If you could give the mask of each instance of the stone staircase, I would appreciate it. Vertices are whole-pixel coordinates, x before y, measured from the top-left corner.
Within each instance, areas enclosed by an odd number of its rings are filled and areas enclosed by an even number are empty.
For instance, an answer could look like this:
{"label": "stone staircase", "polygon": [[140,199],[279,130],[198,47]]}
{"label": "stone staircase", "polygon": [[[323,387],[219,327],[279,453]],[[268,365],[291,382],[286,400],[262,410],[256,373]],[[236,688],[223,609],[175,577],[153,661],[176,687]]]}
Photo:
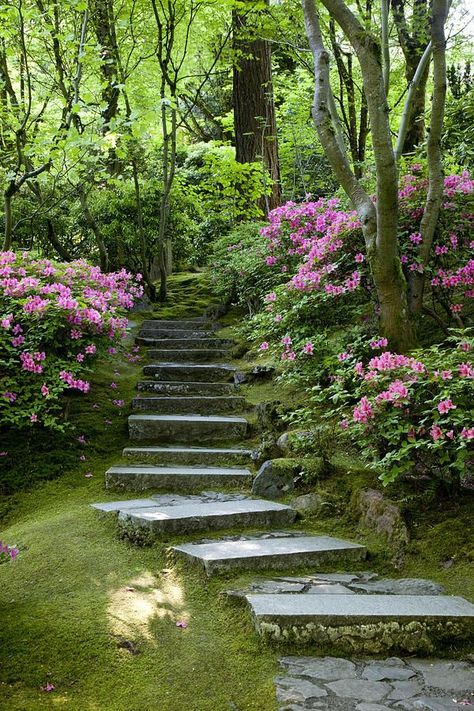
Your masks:
{"label": "stone staircase", "polygon": [[246,590],[228,593],[244,602],[259,635],[266,640],[293,647],[298,645],[320,650],[380,653],[399,650],[425,653],[471,636],[474,630],[474,606],[462,598],[441,595],[439,591],[414,585],[407,593],[392,587],[369,588],[358,573],[323,573],[329,565],[341,569],[363,560],[367,552],[364,546],[328,536],[310,535],[292,526],[298,517],[291,506],[250,496],[254,453],[246,440],[252,431],[246,416],[248,405],[238,390],[235,366],[224,362],[231,359],[231,342],[215,335],[219,325],[204,318],[171,321],[155,320],[144,321],[136,342],[148,348],[149,364],[145,365],[132,405],[136,413],[129,417],[130,445],[123,450],[123,461],[106,471],[106,487],[124,492],[147,492],[146,498],[94,504],[98,511],[117,516],[120,526],[144,533],[149,540],[235,529],[219,539],[186,540],[170,548],[173,556],[204,570],[207,575],[254,570],[256,574],[271,570],[283,573],[316,567],[314,576],[268,578]]}

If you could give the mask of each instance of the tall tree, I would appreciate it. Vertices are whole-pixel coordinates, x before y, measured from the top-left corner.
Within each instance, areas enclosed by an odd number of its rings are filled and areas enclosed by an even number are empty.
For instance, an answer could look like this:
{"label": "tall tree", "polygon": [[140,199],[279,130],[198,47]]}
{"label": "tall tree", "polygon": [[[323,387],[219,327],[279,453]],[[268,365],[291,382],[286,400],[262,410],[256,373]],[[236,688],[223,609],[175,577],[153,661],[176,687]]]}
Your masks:
{"label": "tall tree", "polygon": [[[314,59],[315,86],[313,116],[323,148],[339,181],[359,214],[365,239],[367,255],[379,301],[381,328],[393,348],[402,351],[409,349],[416,343],[415,327],[409,307],[406,284],[400,263],[398,239],[398,178],[396,158],[393,148],[387,97],[387,75],[383,68],[381,41],[364,26],[343,0],[321,0],[322,4],[339,25],[353,48],[359,62],[370,120],[376,175],[376,197],[375,204],[352,170],[343,144],[338,140],[340,129],[329,82],[329,54],[324,45],[319,16],[314,0],[302,0],[307,35]],[[431,245],[432,237],[431,229],[437,220],[440,201],[439,193],[440,175],[439,144],[444,106],[445,88],[433,101],[431,121],[433,132],[433,145],[429,147],[428,155],[430,166],[428,197],[422,227]],[[437,49],[435,76],[435,92],[439,91],[445,77],[445,51],[444,26],[447,14],[447,0],[433,0],[432,43]]]}
{"label": "tall tree", "polygon": [[262,16],[262,10],[254,11],[255,0],[248,0],[244,2],[239,2],[233,12],[233,43],[234,55],[233,78],[233,94],[234,124],[237,161],[243,163],[261,160],[268,171],[272,181],[272,191],[270,195],[263,198],[265,213],[281,203],[281,192],[277,134],[272,81],[272,57],[270,43],[261,37],[256,36],[255,23],[250,21]]}

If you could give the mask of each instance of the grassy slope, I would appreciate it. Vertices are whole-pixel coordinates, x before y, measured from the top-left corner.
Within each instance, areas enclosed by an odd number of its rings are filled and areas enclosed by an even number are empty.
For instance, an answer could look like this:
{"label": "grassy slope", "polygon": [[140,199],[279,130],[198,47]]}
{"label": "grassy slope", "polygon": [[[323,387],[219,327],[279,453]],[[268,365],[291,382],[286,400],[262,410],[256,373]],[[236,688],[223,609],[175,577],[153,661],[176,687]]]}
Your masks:
{"label": "grassy slope", "polygon": [[[0,566],[0,707],[6,711],[31,711],[60,708],[107,711],[133,711],[155,709],[162,711],[269,711],[276,708],[272,680],[277,670],[277,654],[257,642],[246,610],[225,603],[218,593],[227,587],[236,587],[250,579],[208,581],[194,571],[186,571],[168,561],[165,547],[136,548],[116,538],[114,523],[89,508],[90,502],[118,497],[103,490],[103,471],[118,458],[126,439],[126,411],[118,413],[108,401],[119,396],[129,402],[140,367],[120,364],[118,378],[107,364],[97,370],[91,396],[73,400],[71,418],[77,424],[77,433],[87,433],[89,444],[83,449],[73,439],[39,458],[22,459],[23,439],[9,440],[10,462],[21,462],[22,473],[32,466],[38,479],[47,478],[50,468],[63,476],[3,500],[4,519],[0,539],[23,546],[23,553],[15,563]],[[461,594],[474,600],[469,512],[469,501],[460,508],[423,514],[404,569],[396,574],[430,577],[445,584],[449,592]],[[164,317],[201,313],[208,300],[206,280],[180,274],[172,280],[171,304],[163,310]],[[331,518],[307,523],[306,528],[367,540],[375,554],[366,567],[387,574],[393,574],[382,543],[357,533],[342,509]],[[319,489],[333,497],[354,486],[354,480],[320,482]],[[136,644],[140,653],[134,654],[120,646],[126,640]],[[41,692],[39,687],[49,681],[57,687],[52,694]],[[455,564],[448,570],[442,562],[455,554]],[[189,621],[188,629],[176,628],[177,619]],[[119,383],[119,391],[110,391],[111,378]],[[82,464],[78,458],[85,451],[88,460]],[[84,477],[86,470],[95,473],[91,480]],[[269,398],[265,385],[260,394]],[[104,426],[104,419],[110,419],[112,424]],[[100,409],[91,408],[98,401]]]}

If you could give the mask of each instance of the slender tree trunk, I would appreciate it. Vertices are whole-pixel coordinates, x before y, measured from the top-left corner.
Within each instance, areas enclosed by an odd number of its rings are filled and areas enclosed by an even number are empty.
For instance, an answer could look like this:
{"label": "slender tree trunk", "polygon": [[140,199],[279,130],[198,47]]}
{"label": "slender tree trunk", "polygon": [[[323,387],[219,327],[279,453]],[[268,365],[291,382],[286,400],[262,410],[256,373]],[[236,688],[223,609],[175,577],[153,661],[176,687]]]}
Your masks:
{"label": "slender tree trunk", "polygon": [[306,29],[315,64],[315,90],[313,115],[323,148],[336,175],[358,213],[362,225],[368,257],[380,305],[380,327],[394,349],[401,351],[409,350],[416,342],[414,330],[408,312],[406,286],[398,254],[398,178],[391,140],[387,103],[380,60],[380,51],[370,33],[366,32],[342,0],[323,0],[323,4],[340,25],[357,53],[362,70],[365,94],[370,117],[377,178],[375,205],[353,173],[348,161],[337,140],[337,128],[330,113],[329,55],[324,45],[314,0],[302,0]]}
{"label": "slender tree trunk", "polygon": [[3,251],[8,251],[12,248],[13,226],[12,201],[13,194],[11,190],[7,189],[4,193],[4,232]]}
{"label": "slender tree trunk", "polygon": [[100,264],[102,271],[108,271],[109,259],[105,242],[99,226],[90,210],[86,194],[84,190],[80,188],[79,193],[80,202],[84,213],[84,216],[95,238],[99,253]]}
{"label": "slender tree trunk", "polygon": [[47,218],[47,236],[48,240],[61,259],[65,261],[69,262],[73,260],[71,253],[62,245],[60,241],[57,237],[53,222],[50,218]]}
{"label": "slender tree trunk", "polygon": [[[266,213],[281,204],[281,188],[276,121],[273,94],[271,56],[271,48],[267,41],[249,36],[251,30],[248,25],[246,15],[234,9],[233,13],[234,51],[233,89],[234,123],[237,162],[244,163],[261,160],[270,175],[272,182],[272,192],[262,200],[262,206]],[[249,7],[253,4],[250,0]]]}

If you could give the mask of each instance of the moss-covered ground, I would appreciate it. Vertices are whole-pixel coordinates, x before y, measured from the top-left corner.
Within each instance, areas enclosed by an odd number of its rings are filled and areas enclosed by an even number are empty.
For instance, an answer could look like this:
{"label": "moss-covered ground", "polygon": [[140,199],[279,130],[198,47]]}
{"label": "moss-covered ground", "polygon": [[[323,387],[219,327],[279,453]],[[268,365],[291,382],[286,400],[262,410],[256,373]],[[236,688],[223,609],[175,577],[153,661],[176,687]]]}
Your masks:
{"label": "moss-covered ground", "polygon": [[[241,606],[228,604],[220,592],[246,584],[252,578],[248,574],[229,579],[208,580],[198,570],[186,569],[170,560],[164,543],[150,547],[136,547],[118,537],[113,519],[99,516],[89,504],[118,496],[104,490],[103,473],[118,458],[127,440],[126,425],[127,406],[118,409],[111,400],[122,399],[129,404],[141,365],[124,360],[100,365],[94,374],[91,394],[71,400],[69,418],[76,431],[56,436],[3,435],[1,449],[9,453],[1,458],[0,539],[21,548],[18,560],[0,566],[0,709],[7,711],[32,711],[63,708],[85,711],[275,711],[273,678],[277,672],[277,651],[258,643],[247,612]],[[377,484],[372,473],[348,466],[345,472],[310,485],[331,503],[322,518],[304,521],[305,529],[353,538],[368,544],[372,554],[364,567],[386,575],[427,577],[442,583],[449,593],[463,595],[474,602],[472,495],[455,500],[431,502],[420,508],[419,497],[406,493],[402,502],[411,519],[412,538],[402,569],[394,570],[382,540],[358,531],[346,508],[353,490],[359,486]],[[209,302],[208,283],[203,275],[183,274],[171,279],[170,302],[154,314],[163,318],[200,315]],[[245,389],[250,401],[298,397],[296,393],[275,392],[271,383]],[[41,691],[48,683],[54,685],[53,692]],[[86,445],[77,442],[79,435],[86,435]],[[188,623],[186,628],[175,626],[180,620]]]}

